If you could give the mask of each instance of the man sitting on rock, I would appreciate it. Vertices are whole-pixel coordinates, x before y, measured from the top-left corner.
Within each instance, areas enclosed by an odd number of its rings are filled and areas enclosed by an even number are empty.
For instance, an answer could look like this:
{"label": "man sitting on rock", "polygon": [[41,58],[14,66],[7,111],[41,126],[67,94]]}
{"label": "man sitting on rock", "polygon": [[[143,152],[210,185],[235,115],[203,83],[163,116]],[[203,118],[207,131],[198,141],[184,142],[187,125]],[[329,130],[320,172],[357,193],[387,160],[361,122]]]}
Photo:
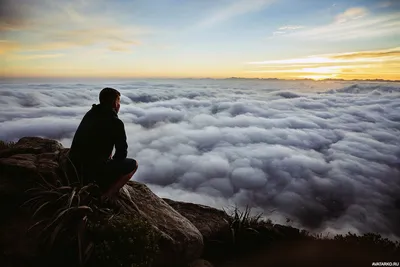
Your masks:
{"label": "man sitting on rock", "polygon": [[[123,121],[119,119],[117,114],[120,108],[120,93],[116,90],[112,88],[104,88],[99,95],[100,104],[93,104],[91,109],[84,116],[74,136],[69,155],[70,159],[85,182],[96,182],[103,191],[103,197],[110,197],[120,189],[131,178],[138,168],[137,161],[127,157],[127,140]],[[114,156],[111,155],[115,145],[115,151]]]}

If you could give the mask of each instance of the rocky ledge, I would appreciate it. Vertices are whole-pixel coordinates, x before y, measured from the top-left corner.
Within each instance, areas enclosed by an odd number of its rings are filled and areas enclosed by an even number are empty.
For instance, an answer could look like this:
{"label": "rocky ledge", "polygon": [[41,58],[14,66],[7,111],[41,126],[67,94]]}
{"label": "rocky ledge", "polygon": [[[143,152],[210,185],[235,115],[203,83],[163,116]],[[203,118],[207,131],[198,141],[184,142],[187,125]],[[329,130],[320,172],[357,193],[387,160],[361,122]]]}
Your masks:
{"label": "rocky ledge", "polygon": [[[385,260],[394,259],[399,253],[399,245],[373,234],[362,237],[337,237],[332,241],[324,241],[292,227],[278,225],[252,217],[246,212],[239,212],[229,215],[223,211],[206,206],[158,198],[145,184],[132,181],[128,182],[114,199],[100,200],[97,186],[82,184],[68,158],[69,149],[63,147],[58,141],[35,137],[24,137],[14,144],[1,144],[0,149],[0,205],[3,213],[0,222],[0,245],[2,253],[0,257],[3,266],[15,267],[26,266],[187,266],[195,267],[220,266],[275,266],[281,264],[294,264],[285,260],[289,258],[296,259],[312,251],[321,256],[321,248],[326,247],[325,253],[338,255],[334,248],[354,248],[355,244],[368,244],[367,250],[357,245],[357,251],[362,255],[385,255]],[[234,261],[241,264],[236,265],[230,261],[245,251],[252,251],[251,259],[246,256]],[[358,254],[353,254],[353,259],[358,259]],[[365,262],[370,259],[364,256]]]}

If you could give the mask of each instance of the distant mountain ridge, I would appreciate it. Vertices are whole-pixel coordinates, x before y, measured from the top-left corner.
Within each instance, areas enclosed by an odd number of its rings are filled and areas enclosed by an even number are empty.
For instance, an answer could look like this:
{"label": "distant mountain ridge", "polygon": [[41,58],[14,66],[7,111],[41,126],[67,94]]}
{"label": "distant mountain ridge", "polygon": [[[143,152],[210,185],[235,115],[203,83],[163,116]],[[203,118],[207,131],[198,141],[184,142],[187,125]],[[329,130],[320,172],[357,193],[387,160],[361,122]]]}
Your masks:
{"label": "distant mountain ridge", "polygon": [[254,78],[236,77],[229,77],[231,78],[226,78],[222,80],[258,80],[277,81],[335,81],[354,82],[400,82],[400,80],[395,80],[375,79],[348,79],[350,80],[344,79],[334,79],[330,78],[326,79],[316,80],[308,78],[296,79],[291,79],[271,78]]}

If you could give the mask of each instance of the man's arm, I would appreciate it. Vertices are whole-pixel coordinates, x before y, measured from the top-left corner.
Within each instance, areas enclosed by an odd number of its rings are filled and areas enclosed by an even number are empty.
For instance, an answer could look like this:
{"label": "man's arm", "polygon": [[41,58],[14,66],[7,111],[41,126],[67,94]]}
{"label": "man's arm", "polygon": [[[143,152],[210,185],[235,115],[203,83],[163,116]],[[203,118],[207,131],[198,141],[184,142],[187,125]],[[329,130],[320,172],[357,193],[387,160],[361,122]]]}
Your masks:
{"label": "man's arm", "polygon": [[113,157],[114,160],[121,160],[126,158],[127,156],[127,150],[128,146],[126,140],[127,140],[125,131],[124,124],[119,118],[117,121],[116,119],[115,139],[115,153]]}

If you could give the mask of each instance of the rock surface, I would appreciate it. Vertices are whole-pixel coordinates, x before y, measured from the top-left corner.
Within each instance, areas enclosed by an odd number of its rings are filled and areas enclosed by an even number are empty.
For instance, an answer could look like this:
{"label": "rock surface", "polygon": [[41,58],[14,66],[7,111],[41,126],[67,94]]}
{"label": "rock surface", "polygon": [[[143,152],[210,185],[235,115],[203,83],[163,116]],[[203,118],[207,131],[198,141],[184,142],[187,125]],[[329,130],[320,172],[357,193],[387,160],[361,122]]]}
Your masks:
{"label": "rock surface", "polygon": [[162,253],[158,262],[163,263],[184,264],[200,257],[203,249],[203,237],[199,231],[190,221],[175,210],[163,200],[154,194],[146,185],[137,182],[129,181],[124,187],[129,193],[133,201],[137,206],[142,217],[147,220],[160,232],[161,236],[160,248]]}
{"label": "rock surface", "polygon": [[174,201],[169,199],[164,199],[168,204],[195,225],[202,235],[205,241],[210,242],[214,240],[218,240],[218,242],[225,240],[229,242],[231,239],[231,234],[229,221],[229,217],[224,211],[213,208],[206,206],[197,204]]}
{"label": "rock surface", "polygon": [[203,259],[200,259],[196,260],[189,265],[189,267],[213,267],[213,265],[209,262]]}
{"label": "rock surface", "polygon": [[0,194],[3,193],[2,189],[7,189],[7,193],[11,193],[15,194],[22,193],[44,178],[50,182],[56,183],[56,181],[62,177],[65,170],[60,165],[64,162],[69,149],[64,149],[61,144],[53,140],[36,137],[23,137],[11,148],[0,151],[0,175],[2,184],[8,182],[9,187],[0,187]]}
{"label": "rock surface", "polygon": [[60,143],[54,140],[37,137],[23,137],[11,148],[0,151],[0,158],[4,158],[9,157],[16,154],[35,154],[52,153],[59,152],[64,147]]}
{"label": "rock surface", "polygon": [[[163,200],[154,194],[146,185],[136,182],[131,181],[126,184],[122,191],[126,192],[131,200],[133,205],[138,211],[135,217],[148,221],[161,237],[159,243],[160,251],[156,263],[160,265],[171,266],[176,266],[192,262],[201,256],[203,249],[203,235],[210,236],[212,228],[208,228],[204,225],[199,225],[202,233],[196,227],[192,222],[179,213]],[[26,189],[28,189],[37,182],[45,180],[51,183],[56,183],[63,177],[63,173],[68,170],[67,161],[68,149],[62,147],[57,141],[35,137],[26,137],[21,139],[11,148],[0,151],[0,199],[19,196],[23,195]],[[7,213],[7,222],[15,221],[14,214],[16,210],[12,209]],[[29,221],[30,218],[17,218],[21,220]],[[0,239],[7,235],[1,232]],[[0,240],[0,244],[4,244],[5,240]],[[188,216],[194,221],[192,216]],[[19,243],[15,239],[14,243]],[[7,228],[2,227],[3,231]]]}

